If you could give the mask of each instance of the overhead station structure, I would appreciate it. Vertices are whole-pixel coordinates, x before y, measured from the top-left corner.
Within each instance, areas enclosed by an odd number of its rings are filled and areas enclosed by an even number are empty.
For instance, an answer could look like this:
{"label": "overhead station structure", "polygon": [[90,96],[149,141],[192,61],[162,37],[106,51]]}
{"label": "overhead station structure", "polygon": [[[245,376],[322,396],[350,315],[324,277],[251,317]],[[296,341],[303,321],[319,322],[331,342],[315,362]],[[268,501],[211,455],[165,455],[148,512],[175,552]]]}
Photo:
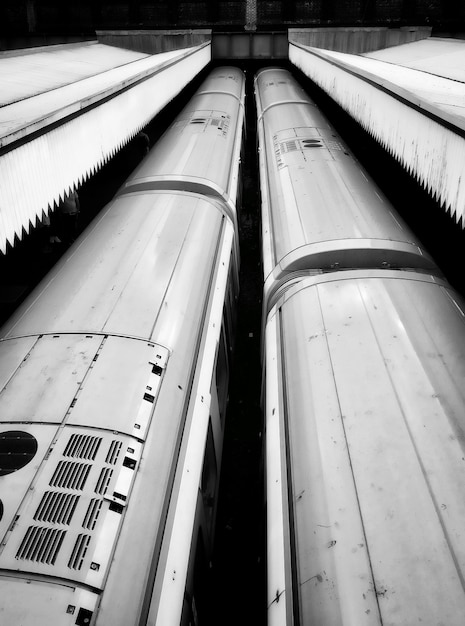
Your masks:
{"label": "overhead station structure", "polygon": [[289,53],[290,61],[319,86],[399,161],[408,172],[464,227],[465,217],[465,41],[432,37],[380,50],[363,50],[358,54],[343,52],[340,47],[330,50],[315,46],[310,33],[296,31],[290,34]]}
{"label": "overhead station structure", "polygon": [[0,101],[0,249],[3,253],[49,213],[67,193],[87,179],[131,139],[211,61],[211,48],[209,37],[203,36],[204,41],[185,47],[186,37],[179,37],[176,42],[177,48],[154,54],[131,51],[103,44],[96,41],[0,53],[0,80],[3,86]]}
{"label": "overhead station structure", "polygon": [[3,87],[0,101],[0,253],[4,252],[56,207],[63,195],[87,179],[120,149],[213,60],[240,62],[251,59],[265,63],[289,61],[324,90],[368,131],[464,226],[465,222],[465,69],[465,42],[431,37],[431,29],[424,27],[398,28],[332,28],[290,29],[285,32],[266,32],[253,29],[253,18],[243,32],[213,32],[209,29],[184,31],[98,31],[96,41],[4,52],[0,52],[0,79]]}

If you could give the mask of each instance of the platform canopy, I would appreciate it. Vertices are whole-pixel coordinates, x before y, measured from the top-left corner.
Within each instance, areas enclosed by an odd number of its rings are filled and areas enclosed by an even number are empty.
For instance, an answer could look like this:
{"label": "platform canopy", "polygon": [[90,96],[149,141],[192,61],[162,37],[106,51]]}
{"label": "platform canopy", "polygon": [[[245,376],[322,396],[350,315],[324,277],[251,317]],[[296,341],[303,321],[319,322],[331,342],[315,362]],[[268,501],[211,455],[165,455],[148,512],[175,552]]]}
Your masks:
{"label": "platform canopy", "polygon": [[209,42],[192,47],[154,54],[130,51],[99,43],[95,41],[0,53],[0,82],[2,86],[0,97],[0,251],[5,253],[9,244],[13,246],[16,238],[20,239],[57,204],[70,189],[76,188],[130,140],[211,61],[211,47]]}
{"label": "platform canopy", "polygon": [[429,38],[424,40],[361,55],[319,49],[290,41],[289,57],[291,61],[326,92],[376,139],[454,216],[455,220],[465,226],[465,70],[465,43],[442,39]]}

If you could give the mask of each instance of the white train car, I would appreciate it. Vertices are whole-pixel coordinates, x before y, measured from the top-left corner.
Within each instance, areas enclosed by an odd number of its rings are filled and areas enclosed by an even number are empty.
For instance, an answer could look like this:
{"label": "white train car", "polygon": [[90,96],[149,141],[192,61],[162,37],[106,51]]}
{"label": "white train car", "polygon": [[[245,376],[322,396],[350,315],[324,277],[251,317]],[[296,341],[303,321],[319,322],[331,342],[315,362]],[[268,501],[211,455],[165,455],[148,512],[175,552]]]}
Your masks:
{"label": "white train car", "polygon": [[[193,573],[202,571],[202,554],[207,562],[213,535],[237,287],[236,205],[244,114],[244,75],[236,68],[217,68],[209,75],[197,93],[138,170],[0,331],[0,623],[22,626],[181,624],[197,623],[202,617],[202,580]],[[211,114],[207,124],[197,124],[199,108]]]}
{"label": "white train car", "polygon": [[255,80],[255,89],[257,106],[261,197],[262,201],[262,235],[266,301],[290,273],[363,267],[377,267],[437,269],[432,260],[383,194],[352,154],[349,149],[315,104],[285,69],[267,68],[258,73]]}
{"label": "white train car", "polygon": [[[298,272],[281,273],[278,253],[268,263],[268,275],[276,277],[277,285],[270,282],[265,337],[265,370],[268,623],[273,626],[409,626],[417,624],[460,626],[465,620],[465,390],[465,307],[450,286],[431,269],[431,261],[414,242],[426,264],[408,262],[407,269],[376,267],[370,233],[364,229],[368,261],[364,260],[362,245],[357,253],[359,269],[330,267],[342,257],[329,236],[327,250],[321,249],[325,263],[317,270],[313,258],[304,258]],[[267,191],[280,188],[272,170],[260,170],[271,177],[266,181],[264,210],[271,213],[270,222],[284,223],[282,232],[303,232],[302,223],[317,226],[329,218],[325,203],[313,203],[311,192],[324,197],[323,180],[331,196],[340,184],[347,190],[356,166],[352,161],[346,171],[333,163],[325,174],[310,160],[304,194],[295,193],[291,199]],[[299,135],[306,136],[308,116],[302,120],[307,104],[286,102],[280,93],[280,105],[270,97],[262,112],[262,135],[277,136],[288,128],[299,127]],[[390,207],[375,201],[381,218],[372,224],[387,248],[396,219]],[[345,222],[356,202],[350,193],[348,202],[332,207],[332,227]],[[269,90],[272,82],[293,80],[281,71],[263,73],[258,83],[260,102],[265,102],[260,85]],[[264,229],[264,254],[278,248],[275,237],[266,241]],[[354,223],[347,220],[348,249],[353,241]],[[268,163],[281,156],[264,146]],[[267,114],[274,110],[275,125],[268,128]],[[292,257],[292,238],[288,237],[287,258]],[[296,210],[288,213],[281,208],[289,202]],[[397,235],[392,248],[398,253]],[[297,211],[302,218],[293,224]],[[323,145],[315,158],[322,158]],[[383,205],[388,215],[382,218]]]}

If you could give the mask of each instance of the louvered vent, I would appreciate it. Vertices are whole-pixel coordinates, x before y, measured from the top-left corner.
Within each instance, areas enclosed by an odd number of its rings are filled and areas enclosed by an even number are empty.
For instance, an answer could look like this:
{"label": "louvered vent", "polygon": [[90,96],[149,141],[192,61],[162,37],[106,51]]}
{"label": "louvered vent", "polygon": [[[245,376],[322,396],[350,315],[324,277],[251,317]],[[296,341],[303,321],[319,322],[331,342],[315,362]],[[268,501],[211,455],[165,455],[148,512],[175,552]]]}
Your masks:
{"label": "louvered vent", "polygon": [[77,505],[80,496],[73,494],[51,491],[47,491],[44,495],[40,504],[33,518],[34,520],[56,524],[62,524],[69,525]]}
{"label": "louvered vent", "polygon": [[51,479],[49,484],[54,487],[78,490],[82,491],[92,466],[88,464],[72,462],[70,461],[60,461]]}
{"label": "louvered vent", "polygon": [[106,463],[110,464],[115,465],[117,461],[122,445],[122,441],[113,440],[110,446],[108,453],[107,452]]}
{"label": "louvered vent", "polygon": [[287,140],[280,143],[279,148],[282,154],[298,150],[316,148],[323,147],[323,143],[320,139],[312,138],[297,140]]}
{"label": "louvered vent", "polygon": [[285,153],[293,151],[294,151],[300,148],[296,140],[289,140],[287,141],[281,142],[280,147],[282,153]]}
{"label": "louvered vent", "polygon": [[76,570],[80,570],[82,566],[88,547],[91,537],[91,535],[79,534],[70,558],[68,562],[68,568]]}
{"label": "louvered vent", "polygon": [[46,528],[38,526],[29,527],[17,553],[16,558],[54,565],[59,551],[66,533],[65,530]]}
{"label": "louvered vent", "polygon": [[109,468],[103,468],[101,471],[100,476],[94,491],[100,495],[105,495],[107,491],[113,472],[113,469]]}
{"label": "louvered vent", "polygon": [[88,435],[77,434],[73,434],[70,439],[62,456],[69,457],[80,458],[90,460],[94,460],[98,451],[102,438]]}
{"label": "louvered vent", "polygon": [[103,500],[97,499],[92,499],[90,503],[82,524],[82,527],[90,530],[94,529],[102,507]]}

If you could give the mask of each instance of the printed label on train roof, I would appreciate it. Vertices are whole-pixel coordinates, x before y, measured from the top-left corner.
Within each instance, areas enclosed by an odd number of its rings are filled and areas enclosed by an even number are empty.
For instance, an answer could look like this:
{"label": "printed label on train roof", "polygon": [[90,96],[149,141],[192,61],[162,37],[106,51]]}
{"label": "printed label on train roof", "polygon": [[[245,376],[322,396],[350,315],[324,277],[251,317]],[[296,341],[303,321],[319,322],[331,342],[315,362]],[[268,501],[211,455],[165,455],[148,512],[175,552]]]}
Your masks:
{"label": "printed label on train roof", "polygon": [[173,124],[172,128],[181,132],[187,129],[190,132],[202,133],[203,132],[216,132],[220,135],[225,136],[228,132],[230,124],[231,116],[223,111],[200,110],[190,112],[186,118],[177,121]]}
{"label": "printed label on train roof", "polygon": [[322,161],[335,160],[334,151],[339,151],[343,150],[343,146],[339,142],[336,136],[328,136],[327,133],[322,134],[318,128],[294,128],[280,131],[273,136],[273,145],[278,167],[278,169],[290,165],[301,165],[308,162],[315,161]]}

